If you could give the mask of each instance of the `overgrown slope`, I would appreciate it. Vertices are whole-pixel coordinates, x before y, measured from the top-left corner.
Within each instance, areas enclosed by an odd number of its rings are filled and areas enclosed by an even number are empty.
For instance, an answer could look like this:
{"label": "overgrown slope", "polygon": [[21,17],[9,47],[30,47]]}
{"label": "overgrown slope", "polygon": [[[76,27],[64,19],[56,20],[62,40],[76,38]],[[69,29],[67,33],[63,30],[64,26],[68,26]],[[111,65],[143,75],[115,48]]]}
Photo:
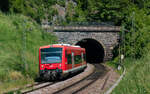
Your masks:
{"label": "overgrown slope", "polygon": [[32,79],[35,79],[38,75],[38,48],[43,45],[47,45],[50,44],[55,43],[56,37],[50,33],[47,33],[43,32],[43,31],[37,23],[30,18],[26,17],[22,15],[6,15],[2,13],[0,13],[0,91],[4,90],[8,88],[15,87],[14,85],[15,83],[17,88],[18,84],[26,84],[24,82],[28,83],[29,81],[28,82],[29,78],[31,82]]}
{"label": "overgrown slope", "polygon": [[125,76],[121,82],[119,84],[114,90],[112,93],[113,94],[150,94],[150,82],[149,84],[150,80],[150,54],[149,54],[143,58],[139,59],[140,60],[129,59],[129,58],[125,60],[124,64],[127,70]]}

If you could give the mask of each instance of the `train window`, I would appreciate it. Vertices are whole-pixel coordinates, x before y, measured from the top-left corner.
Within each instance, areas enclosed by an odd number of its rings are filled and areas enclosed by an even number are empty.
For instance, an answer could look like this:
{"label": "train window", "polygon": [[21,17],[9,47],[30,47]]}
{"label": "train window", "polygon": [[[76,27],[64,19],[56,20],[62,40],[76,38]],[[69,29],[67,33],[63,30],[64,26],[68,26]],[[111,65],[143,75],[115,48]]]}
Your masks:
{"label": "train window", "polygon": [[67,54],[67,56],[68,64],[72,64],[72,61],[71,54]]}
{"label": "train window", "polygon": [[76,55],[75,58],[75,64],[78,64],[82,62],[82,60],[81,55]]}
{"label": "train window", "polygon": [[62,48],[43,48],[45,49],[41,49],[41,63],[44,64],[57,63],[61,63],[62,61]]}

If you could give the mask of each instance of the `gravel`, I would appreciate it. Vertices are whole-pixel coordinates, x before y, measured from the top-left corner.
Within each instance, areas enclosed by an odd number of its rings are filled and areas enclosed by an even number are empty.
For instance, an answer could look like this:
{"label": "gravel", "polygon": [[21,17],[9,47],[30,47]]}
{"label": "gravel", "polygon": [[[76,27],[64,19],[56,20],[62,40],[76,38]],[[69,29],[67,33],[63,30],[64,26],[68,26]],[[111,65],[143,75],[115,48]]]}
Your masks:
{"label": "gravel", "polygon": [[[77,90],[78,90],[81,89],[80,91],[75,93],[78,94],[102,94],[110,88],[116,81],[119,77],[119,74],[115,72],[115,70],[111,68],[104,65],[107,71],[96,80],[93,82],[92,80],[88,79],[90,80],[84,80],[77,84],[76,85],[78,86],[72,86],[74,87],[69,90],[64,91],[66,92],[61,92],[58,94],[71,94]],[[90,64],[88,64],[88,66],[85,70],[85,71],[73,77],[63,81],[59,82],[57,82],[57,83],[46,87],[29,93],[30,94],[51,94],[56,93],[56,92],[76,83],[93,73],[94,69],[94,66]],[[86,86],[86,88],[82,89],[81,90],[82,86],[83,87]],[[88,85],[87,84],[91,82],[92,81],[92,84]]]}
{"label": "gravel", "polygon": [[116,81],[119,77],[119,74],[115,72],[115,70],[111,68],[109,68],[109,71],[105,76],[101,77],[92,84],[83,90],[77,93],[78,94],[102,94],[112,86]]}
{"label": "gravel", "polygon": [[28,93],[29,94],[53,94],[53,93],[58,91],[75,83],[83,79],[93,73],[94,69],[94,66],[90,64],[87,64],[87,68],[84,70],[85,71],[73,77],[63,81],[59,82],[58,82],[55,84],[48,86],[44,88],[39,89],[35,91]]}

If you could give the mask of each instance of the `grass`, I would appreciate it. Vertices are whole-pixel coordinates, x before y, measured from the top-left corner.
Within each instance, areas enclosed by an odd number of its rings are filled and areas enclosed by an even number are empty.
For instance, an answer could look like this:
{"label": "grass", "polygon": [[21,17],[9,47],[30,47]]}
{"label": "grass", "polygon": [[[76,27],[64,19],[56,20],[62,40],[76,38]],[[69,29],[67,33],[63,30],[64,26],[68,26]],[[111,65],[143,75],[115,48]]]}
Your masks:
{"label": "grass", "polygon": [[124,77],[117,87],[113,90],[112,94],[150,94],[150,57],[149,59],[150,55],[150,54],[146,56],[145,57],[138,60],[133,60],[135,59],[129,58],[125,59],[124,65],[126,68],[126,73]]}
{"label": "grass", "polygon": [[50,33],[46,32],[44,32],[38,24],[30,18],[26,17],[22,15],[17,15],[11,14],[7,15],[0,12],[0,91],[2,92],[10,89],[11,88],[19,87],[25,84],[31,83],[35,81],[33,80],[38,77],[38,48],[43,45],[46,45],[56,43],[56,37]]}
{"label": "grass", "polygon": [[[0,94],[1,94],[5,92],[6,94],[9,90],[9,92],[12,91],[12,93],[10,94],[15,94],[13,93],[14,89],[23,88],[24,88],[25,85],[29,84],[33,84],[34,82],[35,81],[30,78],[25,78],[23,79],[22,79],[10,81],[5,82],[3,85],[0,85]],[[16,92],[16,91],[15,90],[15,92]]]}
{"label": "grass", "polygon": [[120,59],[116,58],[114,60],[106,62],[105,64],[109,66],[114,69],[115,69],[116,72],[121,75],[123,72],[123,68],[122,68],[119,70],[118,71],[119,60]]}

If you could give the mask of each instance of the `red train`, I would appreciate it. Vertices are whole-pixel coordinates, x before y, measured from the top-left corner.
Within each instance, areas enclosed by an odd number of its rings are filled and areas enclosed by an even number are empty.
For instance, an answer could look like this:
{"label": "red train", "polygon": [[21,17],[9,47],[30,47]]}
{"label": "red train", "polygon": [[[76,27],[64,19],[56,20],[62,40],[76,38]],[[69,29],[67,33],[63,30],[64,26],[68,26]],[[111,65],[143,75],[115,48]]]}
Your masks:
{"label": "red train", "polygon": [[40,78],[46,79],[47,80],[51,80],[60,79],[70,74],[80,71],[84,70],[87,66],[86,61],[86,54],[85,49],[80,47],[81,46],[72,46],[68,44],[55,44],[53,45],[49,45],[40,47],[39,50],[39,70]]}

